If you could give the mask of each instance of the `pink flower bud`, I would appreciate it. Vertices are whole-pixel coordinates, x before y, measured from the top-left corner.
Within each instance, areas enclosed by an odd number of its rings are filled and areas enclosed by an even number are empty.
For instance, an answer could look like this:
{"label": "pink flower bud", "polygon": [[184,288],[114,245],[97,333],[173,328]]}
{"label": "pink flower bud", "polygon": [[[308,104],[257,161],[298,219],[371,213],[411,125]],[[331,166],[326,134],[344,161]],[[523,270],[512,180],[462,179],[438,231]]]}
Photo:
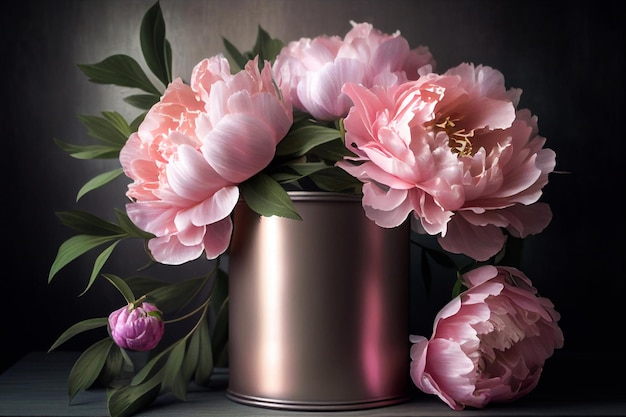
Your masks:
{"label": "pink flower bud", "polygon": [[161,316],[161,312],[152,304],[145,302],[136,307],[131,303],[111,313],[108,320],[111,335],[114,341],[119,347],[130,350],[139,351],[147,351],[153,349],[158,344],[162,337],[164,332],[164,323]]}

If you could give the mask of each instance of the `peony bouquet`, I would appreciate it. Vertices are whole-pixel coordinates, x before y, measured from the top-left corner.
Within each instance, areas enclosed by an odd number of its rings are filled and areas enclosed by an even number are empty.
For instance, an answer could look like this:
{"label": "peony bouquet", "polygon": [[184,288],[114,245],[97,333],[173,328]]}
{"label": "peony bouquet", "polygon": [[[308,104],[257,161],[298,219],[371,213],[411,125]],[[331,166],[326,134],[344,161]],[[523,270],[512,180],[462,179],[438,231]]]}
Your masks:
{"label": "peony bouquet", "polygon": [[[219,260],[228,251],[233,227],[231,215],[240,198],[260,215],[301,219],[289,197],[288,190],[320,190],[360,195],[366,216],[382,228],[393,228],[409,220],[415,234],[435,236],[441,248],[435,254],[465,257],[467,264],[457,266],[459,279],[451,300],[437,316],[431,338],[412,335],[410,375],[418,389],[438,396],[452,408],[482,407],[493,401],[508,401],[526,394],[536,386],[545,360],[563,344],[558,315],[550,301],[538,295],[529,278],[513,266],[500,265],[512,243],[541,231],[551,222],[550,206],[538,201],[555,167],[555,153],[544,146],[546,139],[538,135],[537,118],[528,110],[518,108],[522,90],[506,88],[503,74],[491,67],[464,63],[439,73],[430,50],[423,46],[412,49],[400,33],[384,34],[368,23],[354,23],[346,35],[305,38],[285,44],[260,28],[253,50],[242,52],[225,39],[226,55],[209,56],[194,67],[188,82],[171,76],[171,47],[166,38],[164,21],[158,2],[144,15],[140,30],[142,52],[148,67],[165,88],[156,88],[138,63],[128,55],[114,55],[96,64],[78,66],[93,82],[139,89],[140,93],[124,99],[144,112],[131,123],[114,111],[80,118],[99,145],[78,146],[56,141],[69,154],[80,159],[117,158],[122,167],[90,179],[80,191],[78,198],[124,174],[129,180],[126,210],[117,210],[115,223],[78,210],[57,213],[60,220],[78,233],[62,244],[49,273],[49,281],[67,264],[93,249],[105,247],[97,257],[85,292],[100,275],[113,284],[128,302],[109,316],[76,323],[58,338],[51,351],[78,333],[104,327],[109,334],[80,355],[70,375],[70,398],[98,382],[112,388],[107,405],[112,416],[131,415],[167,390],[183,400],[190,380],[207,385],[214,366],[226,365],[224,329],[227,303],[226,274],[218,267],[209,276],[168,283],[144,277],[122,278],[102,271],[119,242],[130,237],[147,241],[146,252],[152,263],[180,265],[202,257]],[[169,345],[160,344],[168,323],[195,320],[189,331]],[[150,351],[149,361],[128,382],[118,382],[133,365],[131,351]]]}

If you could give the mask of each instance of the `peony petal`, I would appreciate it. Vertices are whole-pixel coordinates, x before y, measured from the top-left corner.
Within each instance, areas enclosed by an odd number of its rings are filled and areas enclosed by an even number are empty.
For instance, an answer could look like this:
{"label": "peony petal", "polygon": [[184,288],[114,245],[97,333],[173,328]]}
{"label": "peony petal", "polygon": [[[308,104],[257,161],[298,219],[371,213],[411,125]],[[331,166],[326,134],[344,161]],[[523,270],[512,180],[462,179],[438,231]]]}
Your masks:
{"label": "peony petal", "polygon": [[439,243],[443,249],[452,253],[464,254],[478,261],[485,261],[498,252],[505,243],[506,239],[500,228],[491,225],[479,226],[472,225],[465,220],[462,215],[457,214],[449,221],[446,235],[438,238]]}
{"label": "peony petal", "polygon": [[475,368],[471,359],[466,355],[458,344],[448,340],[442,339],[434,339],[429,342],[427,362],[425,373],[432,378],[430,382],[436,390],[436,395],[453,409],[458,410],[462,409],[466,401],[472,398],[474,391],[474,386],[473,381],[475,373]]}
{"label": "peony petal", "polygon": [[179,208],[175,207],[163,202],[157,201],[153,202],[140,202],[130,203],[125,206],[126,212],[130,219],[136,226],[145,231],[160,236],[176,231],[174,220]]}
{"label": "peony petal", "polygon": [[299,100],[302,104],[313,117],[319,120],[334,120],[347,115],[349,108],[352,103],[348,97],[341,92],[344,84],[349,83],[358,83],[364,78],[364,69],[362,64],[358,61],[353,59],[339,58],[332,63],[325,64],[319,72],[306,74],[306,75],[298,86],[297,92]]}
{"label": "peony petal", "polygon": [[166,172],[168,180],[173,192],[188,200],[195,202],[200,202],[209,198],[218,190],[229,184],[210,166],[199,151],[187,145],[182,145],[178,147],[177,156],[179,157],[174,159],[167,165]]}
{"label": "peony petal", "polygon": [[148,247],[152,255],[157,262],[167,265],[179,265],[189,261],[197,259],[202,253],[203,249],[202,245],[190,246],[186,246],[181,243],[175,235],[171,235],[150,239],[148,243]]}
{"label": "peony petal", "polygon": [[233,227],[232,221],[230,217],[227,217],[213,224],[208,225],[205,237],[204,244],[207,259],[215,259],[226,251],[230,243]]}
{"label": "peony petal", "polygon": [[266,123],[251,115],[238,113],[226,115],[203,140],[202,153],[213,169],[221,176],[231,182],[237,184],[247,180],[267,166],[274,156],[276,143],[275,132]]}
{"label": "peony petal", "polygon": [[232,212],[239,199],[239,188],[234,186],[219,189],[214,195],[195,206],[190,211],[190,217],[184,220],[198,226],[211,224],[224,219]]}
{"label": "peony petal", "polygon": [[[192,246],[201,245],[203,238],[205,234],[205,229],[204,225],[198,226],[193,225],[188,222],[177,221],[177,231],[176,236],[180,243],[185,246]],[[177,217],[177,219],[181,217],[182,211]]]}
{"label": "peony petal", "polygon": [[503,210],[509,222],[507,229],[513,236],[524,238],[532,234],[537,234],[543,231],[549,224],[552,218],[552,212],[550,206],[545,203],[536,203],[528,206],[518,204]]}

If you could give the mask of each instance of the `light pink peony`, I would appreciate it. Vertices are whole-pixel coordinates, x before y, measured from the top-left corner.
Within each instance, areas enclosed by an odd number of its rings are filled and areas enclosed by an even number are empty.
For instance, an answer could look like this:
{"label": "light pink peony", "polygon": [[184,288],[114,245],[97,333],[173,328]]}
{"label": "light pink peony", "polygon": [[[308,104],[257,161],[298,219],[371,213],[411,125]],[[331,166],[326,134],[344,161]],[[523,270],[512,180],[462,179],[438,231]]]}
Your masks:
{"label": "light pink peony", "polygon": [[[538,135],[537,119],[527,109],[516,110],[515,117],[510,123],[504,118],[496,124],[486,124],[486,116],[499,113],[492,106],[496,106],[492,99],[508,97],[516,109],[522,92],[518,89],[505,90],[503,74],[491,68],[464,64],[445,72],[449,75],[459,76],[464,90],[468,91],[470,95],[461,100],[444,102],[437,110],[443,115],[438,117],[437,124],[462,116],[453,126],[444,129],[456,144],[467,147],[460,154],[459,160],[463,165],[463,181],[465,201],[450,221],[446,235],[438,238],[443,249],[455,253],[463,253],[480,261],[486,260],[499,251],[505,241],[502,228],[518,238],[541,232],[551,222],[552,214],[548,204],[538,202],[543,188],[548,182],[548,175],[555,169],[555,151],[543,147],[547,139]],[[474,133],[468,140],[450,133],[461,130]],[[481,129],[480,125],[489,126]]]}
{"label": "light pink peony", "polygon": [[161,316],[161,312],[153,304],[145,302],[136,307],[130,304],[115,311],[110,314],[108,320],[111,336],[116,344],[121,348],[136,351],[147,351],[152,349],[157,346],[163,335],[164,331],[164,323]]}
{"label": "light pink peony", "polygon": [[359,157],[338,162],[339,166],[363,182],[363,203],[367,216],[383,227],[396,227],[413,213],[413,227],[417,232],[438,235],[441,246],[451,253],[461,253],[481,261],[487,260],[501,249],[506,239],[502,229],[507,229],[513,236],[522,237],[542,231],[552,219],[548,204],[537,202],[555,165],[555,152],[542,148],[546,140],[537,135],[537,123],[528,110],[516,110],[522,90],[516,89],[506,90],[502,73],[489,67],[462,64],[441,75],[427,72],[424,67],[420,79],[385,88],[378,85],[370,89],[360,85],[348,84],[342,89],[355,103],[345,120],[346,144]]}
{"label": "light pink peony", "polygon": [[464,274],[462,278],[469,289],[450,301],[438,314],[434,323],[434,330],[430,340],[422,336],[411,335],[411,377],[416,386],[425,393],[436,395],[453,409],[460,410],[466,406],[480,408],[492,402],[506,402],[522,397],[534,389],[538,383],[545,361],[555,350],[563,346],[563,334],[557,323],[560,317],[550,300],[538,295],[530,280],[519,270],[509,267],[483,266]]}
{"label": "light pink peony", "polygon": [[267,166],[274,156],[277,143],[285,136],[292,123],[291,105],[282,101],[272,82],[269,63],[259,72],[257,60],[251,60],[244,70],[232,76],[227,60],[220,55],[201,61],[194,69],[190,86],[177,79],[170,84],[160,102],[151,108],[136,133],[131,136],[120,153],[120,161],[127,176],[135,181],[128,187],[127,195],[133,202],[126,206],[127,214],[138,227],[155,235],[148,243],[152,256],[159,262],[165,264],[180,264],[198,258],[204,250],[207,258],[214,259],[227,249],[232,232],[230,214],[239,198],[238,184],[250,178]]}
{"label": "light pink peony", "polygon": [[276,59],[273,68],[276,81],[286,96],[290,97],[295,107],[300,110],[308,113],[318,120],[335,120],[346,115],[351,104],[350,100],[341,90],[343,85],[349,82],[362,84],[369,87],[378,84],[387,85],[418,78],[418,69],[427,64],[434,65],[434,61],[427,47],[422,46],[411,50],[407,41],[397,32],[391,35],[385,34],[373,28],[372,24],[351,22],[352,28],[343,39],[337,36],[319,36],[315,38],[302,38],[285,46]]}

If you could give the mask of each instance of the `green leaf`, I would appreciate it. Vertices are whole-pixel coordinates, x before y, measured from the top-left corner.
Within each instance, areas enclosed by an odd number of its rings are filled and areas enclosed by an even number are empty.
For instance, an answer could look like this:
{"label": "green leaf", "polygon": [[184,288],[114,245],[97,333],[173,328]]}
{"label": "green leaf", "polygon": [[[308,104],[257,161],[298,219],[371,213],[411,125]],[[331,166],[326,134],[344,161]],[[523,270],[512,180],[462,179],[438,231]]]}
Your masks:
{"label": "green leaf", "polygon": [[157,1],[145,14],[142,20],[140,31],[140,42],[143,55],[147,65],[157,78],[162,82],[164,86],[167,86],[171,80],[171,71],[172,63],[171,48],[169,43],[166,39],[166,28],[159,2]]}
{"label": "green leaf", "polygon": [[453,286],[451,297],[452,298],[454,298],[460,294],[467,289],[464,284],[460,277],[460,273],[457,273],[457,278]]}
{"label": "green leaf", "polygon": [[150,359],[137,373],[131,380],[130,385],[138,385],[159,374],[163,375],[162,370],[162,366],[165,362],[167,360],[167,356],[171,350],[173,346],[169,346],[168,348],[162,351]]}
{"label": "green leaf", "polygon": [[104,117],[85,115],[77,115],[80,120],[87,129],[89,136],[111,146],[121,149],[126,142],[131,133],[129,125],[122,116],[115,112],[102,112]]}
{"label": "green leaf", "polygon": [[180,310],[190,302],[198,294],[199,290],[206,281],[205,277],[200,277],[185,280],[164,286],[149,292],[147,295],[150,301],[157,305],[164,314],[169,314]]}
{"label": "green leaf", "polygon": [[76,201],[79,201],[83,196],[89,192],[94,190],[112,181],[124,173],[122,168],[117,169],[100,174],[93,178],[83,185],[77,194]]}
{"label": "green leaf", "polygon": [[228,55],[229,61],[231,65],[231,72],[236,72],[244,68],[248,61],[259,55],[258,63],[259,69],[263,68],[265,60],[273,62],[284,46],[284,44],[281,40],[273,38],[259,25],[255,44],[251,51],[241,52],[229,41],[226,38],[222,38],[225,49]]}
{"label": "green leaf", "polygon": [[215,279],[212,286],[211,293],[209,300],[209,306],[214,312],[218,310],[222,305],[224,301],[228,298],[229,291],[228,290],[228,274],[222,270],[218,268],[216,272]]}
{"label": "green leaf", "polygon": [[355,157],[356,155],[345,146],[343,140],[337,139],[325,143],[311,150],[308,155],[310,156],[314,156],[322,160],[330,162],[332,165],[338,161],[344,160],[344,157],[348,156]]}
{"label": "green leaf", "polygon": [[101,318],[94,318],[85,320],[74,324],[61,334],[49,349],[48,352],[52,351],[65,342],[80,333],[108,325],[108,318],[105,317]]}
{"label": "green leaf", "polygon": [[55,259],[49,272],[48,281],[49,283],[56,274],[64,267],[72,261],[92,249],[116,239],[115,237],[109,236],[76,235],[66,240],[59,248]]}
{"label": "green leaf", "polygon": [[56,139],[53,139],[57,146],[74,158],[83,160],[98,159],[118,159],[120,148],[116,146],[98,145],[85,145],[87,146],[69,144]]}
{"label": "green leaf", "polygon": [[[249,59],[245,56],[229,41],[226,38],[222,38],[225,49],[231,59],[230,61],[231,65],[231,72],[236,72],[242,70],[245,66]],[[236,64],[236,68],[232,67]]]}
{"label": "green leaf", "polygon": [[329,167],[329,168],[309,174],[310,179],[321,189],[326,191],[355,194],[362,194],[362,183],[357,179],[342,169],[337,167]]}
{"label": "green leaf", "polygon": [[111,254],[114,249],[121,240],[117,240],[99,254],[94,263],[94,266],[91,273],[89,281],[86,287],[80,295],[84,294],[90,289],[99,273]]}
{"label": "green leaf", "polygon": [[95,382],[101,371],[104,365],[110,350],[113,345],[113,340],[108,337],[90,346],[84,351],[74,364],[70,372],[68,386],[68,393],[70,403],[75,396],[79,391],[88,389]]}
{"label": "green leaf", "polygon": [[132,372],[132,362],[127,362],[127,357],[119,346],[113,345],[110,350],[104,365],[97,379],[103,386],[110,386],[113,384],[121,384],[122,382],[120,379],[124,373],[128,372],[128,373]]}
{"label": "green leaf", "polygon": [[271,38],[269,34],[260,26],[258,26],[257,37],[255,44],[252,51],[253,56],[258,54],[259,58],[259,65],[262,67],[264,59],[265,60],[272,62],[283,48],[284,44],[281,40]]}
{"label": "green leaf", "polygon": [[127,55],[117,54],[104,59],[104,60],[95,64],[78,64],[79,69],[88,77],[90,81],[101,84],[111,84],[124,87],[138,88],[150,94],[161,95],[161,93],[151,82],[134,58]]}
{"label": "green leaf", "polygon": [[216,367],[220,367],[225,368],[229,367],[228,346],[228,340],[227,340],[223,347],[219,350],[214,352],[213,357],[214,355],[214,362]]}
{"label": "green leaf", "polygon": [[[127,103],[132,106],[142,110],[148,110],[154,106],[160,100],[160,96],[152,94],[142,94],[138,95],[133,95],[123,98],[123,101]],[[136,132],[136,129],[132,130]]]}
{"label": "green leaf", "polygon": [[213,353],[211,349],[212,344],[210,338],[209,328],[206,317],[199,323],[199,327],[196,331],[198,334],[200,349],[198,357],[198,362],[195,375],[195,381],[198,385],[205,386],[209,384],[213,369]]}
{"label": "green leaf", "polygon": [[215,363],[216,366],[227,366],[227,357],[228,335],[228,325],[229,321],[228,310],[228,298],[229,294],[228,287],[228,274],[222,270],[218,269],[209,300],[209,306],[215,318],[211,335],[212,350]]}
{"label": "green leaf", "polygon": [[144,120],[147,113],[147,111],[146,111],[137,116],[130,124],[130,127],[133,132],[136,132],[143,121]]}
{"label": "green leaf", "polygon": [[163,387],[167,389],[168,387],[176,397],[182,400],[186,400],[187,387],[188,381],[183,380],[181,371],[185,354],[186,340],[183,338],[175,344],[169,355],[166,363],[164,367]]}
{"label": "green leaf", "polygon": [[296,157],[304,155],[312,149],[318,146],[341,138],[341,134],[337,129],[316,125],[309,124],[294,129],[289,132],[284,139],[279,142],[276,149],[276,156],[287,157]]}
{"label": "green leaf", "polygon": [[115,286],[116,289],[122,294],[128,304],[132,303],[136,301],[136,298],[133,292],[127,283],[121,278],[115,275],[111,274],[103,274],[104,277]]}
{"label": "green leaf", "polygon": [[216,362],[216,366],[226,367],[228,365],[223,361],[227,360],[228,340],[228,331],[229,321],[228,308],[229,300],[225,299],[217,312],[211,339],[213,356]]}
{"label": "green leaf", "polygon": [[144,383],[137,385],[124,386],[109,393],[107,405],[110,417],[128,417],[133,415],[153,403],[158,396],[161,390],[162,371],[156,374]]}
{"label": "green leaf", "polygon": [[143,295],[155,290],[155,289],[170,285],[168,282],[150,277],[136,276],[134,277],[130,277],[125,280],[126,284],[131,288],[134,294]]}
{"label": "green leaf", "polygon": [[127,233],[129,237],[134,237],[144,239],[149,239],[154,237],[153,233],[146,232],[141,229],[134,224],[130,219],[126,213],[118,209],[115,209],[115,214],[119,224],[123,231]]}
{"label": "green leaf", "polygon": [[303,175],[294,172],[290,169],[287,170],[283,169],[278,170],[273,170],[271,173],[271,177],[276,181],[281,184],[293,183],[303,178]]}
{"label": "green leaf", "polygon": [[240,184],[240,191],[249,207],[260,215],[267,216],[275,215],[292,219],[302,220],[288,194],[280,184],[266,174],[260,173]]}
{"label": "green leaf", "polygon": [[[305,177],[313,174],[319,171],[324,170],[330,168],[330,166],[323,162],[294,162],[283,165],[286,167],[296,172],[299,177]],[[274,175],[271,176],[274,177]]]}
{"label": "green leaf", "polygon": [[[110,126],[117,130],[121,135],[117,137],[121,142],[117,143],[123,146],[132,132],[128,123],[122,115],[117,112],[113,111],[103,111],[102,114],[106,120],[107,119],[110,124]],[[126,139],[122,140],[122,137]]]}
{"label": "green leaf", "polygon": [[121,237],[125,232],[118,226],[112,223],[106,221],[90,213],[79,210],[71,210],[67,211],[55,212],[56,215],[64,225],[77,231],[82,234]]}
{"label": "green leaf", "polygon": [[182,379],[187,382],[191,379],[195,372],[198,362],[199,357],[200,345],[199,331],[195,330],[191,335],[187,343],[187,347],[182,366],[181,367]]}

